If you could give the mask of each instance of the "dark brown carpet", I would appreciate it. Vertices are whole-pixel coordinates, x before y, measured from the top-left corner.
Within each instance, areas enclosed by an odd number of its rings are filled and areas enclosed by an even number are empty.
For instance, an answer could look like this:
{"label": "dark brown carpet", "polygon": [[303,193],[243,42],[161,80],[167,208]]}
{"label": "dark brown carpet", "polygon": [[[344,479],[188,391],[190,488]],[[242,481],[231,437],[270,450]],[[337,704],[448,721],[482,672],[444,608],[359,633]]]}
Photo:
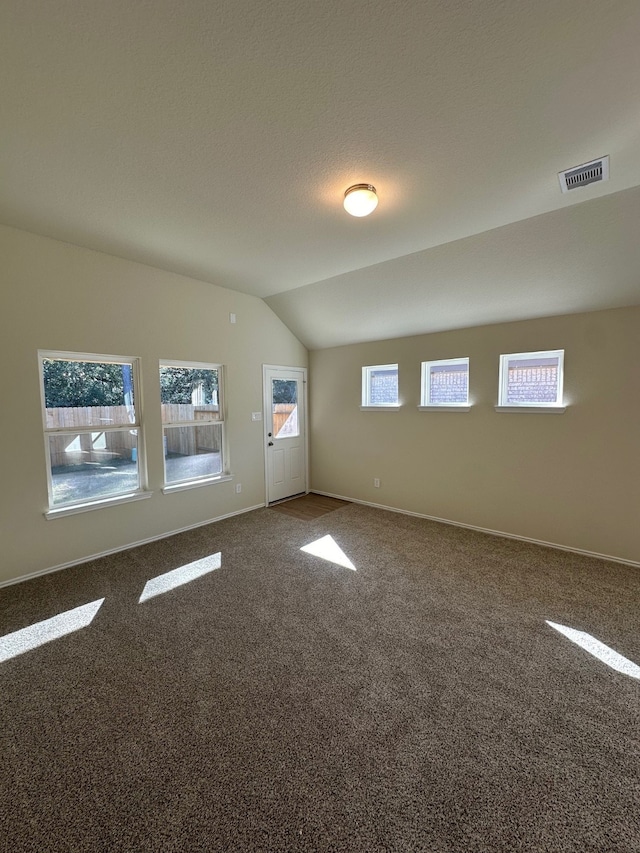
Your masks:
{"label": "dark brown carpet", "polygon": [[[640,664],[638,624],[639,573],[633,569],[351,504],[312,522],[264,509],[0,591],[0,636],[104,597],[104,602],[89,627],[0,663],[0,850],[10,853],[61,851],[280,851],[374,853],[378,851],[606,853],[640,851],[639,715],[640,681],[610,669],[546,625],[546,619],[587,632]],[[220,552],[220,567],[181,587],[138,603],[147,580]],[[355,572],[299,550],[329,534],[355,566]]]}
{"label": "dark brown carpet", "polygon": [[311,493],[270,506],[272,510],[289,515],[302,520],[313,520],[319,518],[328,513],[346,506],[350,503],[343,500]]}

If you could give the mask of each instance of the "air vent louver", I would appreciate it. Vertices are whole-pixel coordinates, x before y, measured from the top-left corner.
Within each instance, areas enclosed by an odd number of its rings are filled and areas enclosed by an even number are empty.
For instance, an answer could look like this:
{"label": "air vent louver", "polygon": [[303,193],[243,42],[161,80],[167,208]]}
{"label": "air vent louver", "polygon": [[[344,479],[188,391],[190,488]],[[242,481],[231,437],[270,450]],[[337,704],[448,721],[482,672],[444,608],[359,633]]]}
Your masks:
{"label": "air vent louver", "polygon": [[571,190],[586,186],[592,183],[608,180],[609,176],[609,155],[598,159],[566,170],[558,174],[562,192],[565,193]]}

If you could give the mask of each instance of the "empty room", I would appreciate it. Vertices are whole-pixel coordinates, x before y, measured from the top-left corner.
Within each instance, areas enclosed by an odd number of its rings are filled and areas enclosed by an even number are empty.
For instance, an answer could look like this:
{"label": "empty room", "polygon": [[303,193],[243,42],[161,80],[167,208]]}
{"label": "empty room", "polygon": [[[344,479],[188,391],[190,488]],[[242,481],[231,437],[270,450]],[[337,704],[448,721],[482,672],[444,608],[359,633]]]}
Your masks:
{"label": "empty room", "polygon": [[492,0],[305,2],[4,0],[0,14],[0,349],[2,353],[0,463],[0,852],[175,851],[354,853],[638,853],[640,849],[640,194],[640,5],[634,0],[517,3]]}

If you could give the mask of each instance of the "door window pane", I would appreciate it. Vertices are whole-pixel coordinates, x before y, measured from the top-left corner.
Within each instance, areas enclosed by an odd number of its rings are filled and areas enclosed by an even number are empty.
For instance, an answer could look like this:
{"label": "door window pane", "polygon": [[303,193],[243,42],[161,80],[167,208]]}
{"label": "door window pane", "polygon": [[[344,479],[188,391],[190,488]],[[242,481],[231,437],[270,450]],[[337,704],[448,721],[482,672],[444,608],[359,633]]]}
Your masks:
{"label": "door window pane", "polygon": [[298,384],[296,380],[272,379],[272,430],[274,438],[286,438],[299,436],[298,411]]}

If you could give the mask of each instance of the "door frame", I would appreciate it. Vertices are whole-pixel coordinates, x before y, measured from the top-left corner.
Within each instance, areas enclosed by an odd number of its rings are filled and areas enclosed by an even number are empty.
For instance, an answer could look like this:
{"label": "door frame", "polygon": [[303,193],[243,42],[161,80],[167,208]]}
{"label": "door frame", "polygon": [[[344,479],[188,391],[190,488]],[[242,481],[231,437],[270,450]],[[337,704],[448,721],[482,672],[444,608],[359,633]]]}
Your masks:
{"label": "door frame", "polygon": [[309,437],[308,414],[308,394],[307,390],[308,380],[308,368],[298,366],[266,364],[262,364],[263,400],[263,450],[264,464],[265,506],[269,506],[268,436],[268,422],[271,414],[269,409],[271,397],[267,381],[267,371],[272,370],[295,371],[302,373],[303,394],[302,401],[304,416],[304,448],[305,470],[305,494],[309,494],[309,480],[310,476],[309,463]]}

